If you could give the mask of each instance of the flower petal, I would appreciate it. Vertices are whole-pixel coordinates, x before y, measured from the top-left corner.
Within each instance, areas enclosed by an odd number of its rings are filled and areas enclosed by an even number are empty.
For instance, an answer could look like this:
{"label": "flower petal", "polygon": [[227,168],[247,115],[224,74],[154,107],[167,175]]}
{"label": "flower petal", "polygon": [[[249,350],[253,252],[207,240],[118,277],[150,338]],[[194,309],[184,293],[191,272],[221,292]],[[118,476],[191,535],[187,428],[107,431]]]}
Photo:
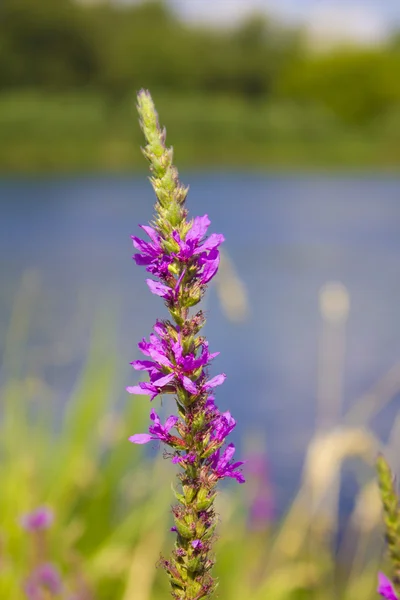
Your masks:
{"label": "flower petal", "polygon": [[198,253],[206,251],[210,251],[215,249],[226,240],[222,234],[218,234],[212,233],[207,239],[196,251],[196,253]]}
{"label": "flower petal", "polygon": [[167,298],[171,296],[172,292],[171,288],[153,280],[147,278],[146,282],[149,288],[152,293],[161,297]]}
{"label": "flower petal", "polygon": [[385,574],[379,571],[378,578],[378,590],[377,588],[378,593],[388,600],[399,600],[392,583],[385,575]]}
{"label": "flower petal", "polygon": [[197,394],[198,391],[197,387],[193,381],[186,376],[183,376],[182,378],[182,382],[184,387],[189,393],[193,394]]}
{"label": "flower petal", "polygon": [[227,376],[223,373],[216,376],[204,384],[204,389],[211,389],[224,383],[226,377]]}
{"label": "flower petal", "polygon": [[141,434],[136,434],[128,438],[131,443],[140,444],[145,444],[152,440],[153,438],[150,434],[146,434],[145,433]]}
{"label": "flower petal", "polygon": [[212,252],[205,260],[203,269],[200,278],[202,284],[206,284],[214,277],[218,270],[220,261],[220,256],[218,250]]}
{"label": "flower petal", "polygon": [[165,386],[173,380],[175,376],[174,373],[171,373],[167,375],[158,379],[153,382],[153,385],[159,388],[165,387]]}
{"label": "flower petal", "polygon": [[186,241],[198,241],[202,239],[206,234],[208,228],[211,222],[207,214],[202,217],[199,216],[194,218],[192,226],[186,236]]}
{"label": "flower petal", "polygon": [[155,229],[149,226],[145,225],[139,225],[146,233],[150,238],[156,246],[157,246],[161,249],[159,241],[159,236]]}
{"label": "flower petal", "polygon": [[150,395],[152,394],[151,390],[143,389],[141,386],[137,385],[139,386],[128,387],[127,386],[126,391],[131,394],[144,395]]}
{"label": "flower petal", "polygon": [[142,360],[137,360],[130,363],[136,371],[137,370],[150,370],[154,368],[156,366],[154,362],[150,361]]}
{"label": "flower petal", "polygon": [[175,426],[179,419],[175,416],[171,416],[166,420],[164,428],[167,433]]}

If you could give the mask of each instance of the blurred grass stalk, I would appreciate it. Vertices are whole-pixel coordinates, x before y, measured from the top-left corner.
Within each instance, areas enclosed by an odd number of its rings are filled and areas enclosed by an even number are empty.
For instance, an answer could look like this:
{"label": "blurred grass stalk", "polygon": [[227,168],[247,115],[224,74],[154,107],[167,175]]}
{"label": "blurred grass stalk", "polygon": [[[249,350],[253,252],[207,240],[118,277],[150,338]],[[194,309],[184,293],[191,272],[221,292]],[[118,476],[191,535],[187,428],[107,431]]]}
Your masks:
{"label": "blurred grass stalk", "polygon": [[[67,404],[60,429],[54,426],[56,404],[48,403],[49,394],[43,381],[35,381],[35,373],[25,374],[21,367],[29,343],[29,324],[34,319],[35,304],[41,299],[37,274],[26,273],[16,298],[8,335],[1,383],[0,492],[0,599],[22,600],[20,582],[26,574],[28,554],[25,537],[17,522],[20,514],[44,502],[52,505],[57,515],[50,541],[54,559],[72,580],[84,575],[97,600],[161,600],[167,596],[164,580],[153,567],[162,548],[172,542],[166,537],[170,478],[168,463],[160,456],[154,461],[145,454],[132,453],[127,440],[129,434],[144,427],[147,416],[147,402],[128,400],[117,413],[113,401],[116,396],[118,373],[115,352],[111,352],[116,317],[108,305],[106,320],[101,307],[94,320],[92,340],[86,364]],[[308,448],[301,486],[286,516],[263,531],[252,530],[247,527],[246,502],[244,496],[221,493],[218,506],[223,518],[218,545],[217,574],[220,578],[220,597],[232,600],[247,598],[254,600],[301,598],[374,598],[376,573],[380,560],[380,508],[374,478],[373,464],[379,444],[366,425],[371,415],[389,401],[399,386],[399,368],[389,376],[390,385],[382,384],[340,420],[346,305],[346,296],[337,287],[333,294],[342,304],[341,321],[327,319],[322,335],[321,376],[319,384],[319,424]],[[332,541],[338,525],[338,495],[341,466],[351,456],[357,456],[369,466],[368,477],[363,480],[337,555]],[[249,311],[245,289],[228,257],[224,257],[217,289],[223,312],[232,320],[241,320]],[[386,454],[399,456],[400,415],[395,422]],[[240,291],[235,307],[226,293],[230,290]],[[40,410],[32,410],[32,399],[42,396]],[[366,417],[359,426],[355,421],[354,414]]]}

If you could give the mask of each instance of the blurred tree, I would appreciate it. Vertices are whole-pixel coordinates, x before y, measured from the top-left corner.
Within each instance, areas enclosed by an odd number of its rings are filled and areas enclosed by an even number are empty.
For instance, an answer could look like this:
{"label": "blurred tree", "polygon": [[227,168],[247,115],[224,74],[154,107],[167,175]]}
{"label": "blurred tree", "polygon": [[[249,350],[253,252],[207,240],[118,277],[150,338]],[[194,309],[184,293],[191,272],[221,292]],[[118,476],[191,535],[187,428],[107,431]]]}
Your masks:
{"label": "blurred tree", "polygon": [[161,89],[187,93],[202,93],[213,92],[241,96],[253,102],[286,98],[306,107],[319,106],[347,123],[363,124],[391,111],[400,104],[400,83],[396,75],[400,70],[400,35],[391,37],[386,47],[375,49],[344,49],[321,55],[310,54],[303,46],[300,31],[286,29],[264,16],[255,14],[234,29],[219,30],[187,25],[180,21],[163,0],[150,0],[132,4],[112,2],[84,3],[71,0],[0,0],[0,88],[29,87],[44,89],[76,89],[88,86],[104,94],[110,109],[114,109],[140,87],[148,87],[156,92]]}
{"label": "blurred tree", "polygon": [[356,124],[362,124],[381,115],[400,102],[400,83],[396,74],[400,72],[400,54],[382,49],[345,49],[326,55],[314,56],[299,61],[294,60],[288,68],[283,72],[278,84],[278,92],[284,96],[305,103],[321,103],[346,122]]}
{"label": "blurred tree", "polygon": [[43,86],[55,88],[64,88],[80,86],[90,82],[97,68],[96,59],[90,35],[90,28],[84,11],[68,0],[3,0],[1,7],[0,32],[1,47],[0,62],[0,86]]}

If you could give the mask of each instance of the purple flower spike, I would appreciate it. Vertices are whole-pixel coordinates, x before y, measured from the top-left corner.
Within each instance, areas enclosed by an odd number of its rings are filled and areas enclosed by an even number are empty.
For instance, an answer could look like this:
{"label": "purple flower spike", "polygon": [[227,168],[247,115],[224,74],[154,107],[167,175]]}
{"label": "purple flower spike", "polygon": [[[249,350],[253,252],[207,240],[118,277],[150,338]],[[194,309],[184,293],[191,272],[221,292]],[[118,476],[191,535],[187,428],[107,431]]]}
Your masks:
{"label": "purple flower spike", "polygon": [[[225,373],[214,375],[209,373],[210,363],[219,353],[210,353],[208,343],[201,332],[206,320],[203,311],[193,308],[202,300],[208,284],[217,273],[220,262],[219,246],[224,240],[224,235],[213,233],[207,237],[210,221],[207,214],[188,221],[185,202],[188,189],[179,182],[177,170],[172,163],[172,151],[165,146],[165,131],[159,125],[158,117],[149,93],[143,90],[138,95],[140,123],[146,139],[144,153],[151,166],[151,181],[157,198],[152,226],[140,226],[149,239],[144,240],[131,236],[138,253],[133,257],[138,265],[143,265],[151,276],[146,282],[151,293],[163,299],[163,304],[170,314],[162,321],[157,321],[148,340],[143,338],[138,346],[145,358],[131,363],[135,370],[146,373],[146,380],[126,389],[132,394],[148,395],[151,401],[159,395],[172,395],[180,417],[170,416],[163,425],[156,412],[152,409],[149,433],[137,433],[128,439],[134,444],[145,444],[153,440],[163,441],[172,451],[164,452],[164,456],[179,466],[179,490],[175,491],[177,503],[172,508],[174,523],[171,531],[176,533],[176,542],[170,559],[161,558],[161,562],[167,572],[172,583],[172,595],[177,598],[193,598],[207,600],[212,596],[216,586],[210,570],[213,563],[212,547],[217,519],[214,503],[218,481],[226,477],[234,478],[240,483],[245,482],[239,468],[244,463],[232,461],[235,449],[232,443],[224,449],[225,440],[237,424],[229,411],[220,413],[215,403],[214,389],[225,382]],[[173,427],[176,435],[170,434]]]}
{"label": "purple flower spike", "polygon": [[49,528],[52,524],[54,518],[53,513],[51,509],[47,507],[40,507],[30,513],[23,515],[20,521],[21,526],[28,531],[34,531],[43,530]]}
{"label": "purple flower spike", "polygon": [[166,421],[164,426],[161,425],[160,418],[153,408],[149,416],[154,423],[155,424],[149,427],[149,434],[136,434],[130,437],[129,440],[130,442],[138,444],[144,444],[149,442],[152,440],[159,440],[164,442],[168,444],[171,440],[170,431],[175,426],[178,421],[178,417],[174,416],[170,416]]}
{"label": "purple flower spike", "polygon": [[391,581],[381,572],[379,572],[378,577],[378,585],[377,592],[387,600],[399,600],[398,596]]}

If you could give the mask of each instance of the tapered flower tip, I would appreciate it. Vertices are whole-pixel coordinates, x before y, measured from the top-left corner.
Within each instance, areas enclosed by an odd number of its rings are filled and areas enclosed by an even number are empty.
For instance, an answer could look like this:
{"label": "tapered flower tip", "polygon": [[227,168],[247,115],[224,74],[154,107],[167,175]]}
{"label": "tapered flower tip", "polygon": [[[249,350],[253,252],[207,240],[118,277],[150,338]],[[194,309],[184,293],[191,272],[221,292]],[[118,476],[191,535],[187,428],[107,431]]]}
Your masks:
{"label": "tapered flower tip", "polygon": [[47,529],[51,526],[54,517],[53,512],[50,508],[46,507],[40,507],[35,510],[22,516],[20,520],[21,526],[28,531],[35,531]]}
{"label": "tapered flower tip", "polygon": [[143,121],[150,120],[154,120],[157,114],[155,108],[151,95],[149,91],[145,89],[141,89],[137,95],[137,107],[139,114]]}
{"label": "tapered flower tip", "polygon": [[393,585],[391,581],[386,577],[384,573],[379,572],[378,577],[378,586],[377,590],[379,594],[388,600],[400,600],[396,593]]}

